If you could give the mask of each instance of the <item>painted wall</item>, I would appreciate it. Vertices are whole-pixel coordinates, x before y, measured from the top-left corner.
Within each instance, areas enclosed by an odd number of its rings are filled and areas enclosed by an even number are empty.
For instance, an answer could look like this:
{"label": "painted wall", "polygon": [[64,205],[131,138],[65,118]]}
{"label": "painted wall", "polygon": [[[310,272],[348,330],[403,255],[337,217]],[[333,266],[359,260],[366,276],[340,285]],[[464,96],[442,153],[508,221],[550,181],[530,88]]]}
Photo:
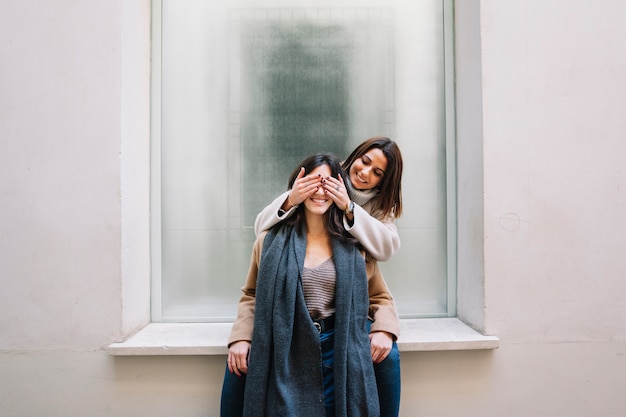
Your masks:
{"label": "painted wall", "polygon": [[[463,318],[502,340],[497,351],[403,353],[403,415],[430,417],[623,416],[626,404],[622,391],[626,383],[626,201],[625,83],[626,63],[626,4],[619,0],[458,0],[459,148],[461,224],[460,285]],[[148,291],[147,158],[149,130],[148,95],[149,2],[55,1],[5,3],[0,18],[0,365],[0,416],[217,416],[224,357],[109,357],[105,346],[138,328],[148,317],[149,306],[142,295]]]}

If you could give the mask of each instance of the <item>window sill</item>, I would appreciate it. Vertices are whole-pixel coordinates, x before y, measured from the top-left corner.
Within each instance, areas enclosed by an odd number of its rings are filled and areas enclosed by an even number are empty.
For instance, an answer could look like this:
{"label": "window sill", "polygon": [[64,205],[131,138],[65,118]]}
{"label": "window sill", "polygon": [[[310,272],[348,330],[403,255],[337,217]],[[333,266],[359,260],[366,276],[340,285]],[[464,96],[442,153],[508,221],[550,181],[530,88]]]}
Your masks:
{"label": "window sill", "polygon": [[[233,323],[151,323],[126,341],[112,344],[108,347],[109,354],[116,356],[176,355],[227,355],[226,343]],[[494,336],[484,336],[468,326],[456,318],[440,318],[436,319],[401,319],[401,336],[398,342],[399,351],[430,351],[495,349],[499,347],[499,339]]]}

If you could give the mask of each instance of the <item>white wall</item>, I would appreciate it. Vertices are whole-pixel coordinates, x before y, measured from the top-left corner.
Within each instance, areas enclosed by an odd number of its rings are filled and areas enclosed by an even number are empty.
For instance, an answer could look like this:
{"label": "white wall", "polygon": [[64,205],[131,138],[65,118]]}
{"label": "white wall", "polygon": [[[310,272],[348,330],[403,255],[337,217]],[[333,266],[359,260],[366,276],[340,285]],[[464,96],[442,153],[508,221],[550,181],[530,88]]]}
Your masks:
{"label": "white wall", "polygon": [[105,2],[9,2],[3,5],[0,20],[1,57],[0,72],[0,155],[2,202],[2,215],[0,239],[2,290],[0,294],[1,348],[7,350],[92,350],[105,342],[120,320],[120,52],[121,40],[119,7],[110,7]]}
{"label": "white wall", "polygon": [[[403,353],[403,415],[428,417],[571,416],[623,416],[626,405],[622,387],[626,386],[626,266],[623,254],[626,243],[626,151],[624,111],[626,60],[626,3],[616,0],[458,0],[459,53],[459,141],[464,153],[460,195],[467,246],[459,254],[470,273],[461,270],[463,291],[472,291],[474,301],[461,309],[466,318],[502,340],[497,351]],[[137,296],[148,289],[146,196],[147,168],[145,154],[148,137],[147,65],[148,2],[55,1],[8,2],[0,14],[0,274],[0,414],[4,416],[216,416],[224,357],[109,357],[103,349],[146,321],[148,306]]]}
{"label": "white wall", "polygon": [[626,154],[625,128],[626,84],[622,81],[626,70],[626,26],[621,23],[626,15],[626,3],[619,1],[553,1],[484,2],[482,14],[485,208],[485,250],[487,329],[511,342],[530,343],[625,340],[626,332],[626,256],[626,200],[624,158]]}

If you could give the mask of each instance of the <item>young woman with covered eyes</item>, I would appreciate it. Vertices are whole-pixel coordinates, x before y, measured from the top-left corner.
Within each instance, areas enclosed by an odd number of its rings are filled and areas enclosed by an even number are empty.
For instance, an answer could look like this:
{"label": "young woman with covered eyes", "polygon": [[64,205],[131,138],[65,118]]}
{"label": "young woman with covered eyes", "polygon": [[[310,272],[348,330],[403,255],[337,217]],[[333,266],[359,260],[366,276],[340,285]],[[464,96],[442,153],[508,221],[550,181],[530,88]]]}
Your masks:
{"label": "young woman with covered eyes", "polygon": [[[307,175],[301,168],[290,190],[282,194],[260,212],[255,221],[255,231],[256,235],[291,217],[298,206],[321,187],[331,197],[335,204],[343,213],[343,224],[348,233],[357,240],[373,258],[379,261],[385,261],[391,258],[400,247],[400,240],[394,220],[402,215],[401,181],[403,168],[402,156],[398,145],[388,137],[372,137],[357,146],[342,164],[347,180],[341,176],[325,178],[317,175]],[[378,332],[370,334],[370,339],[372,352],[376,352],[375,369],[381,408],[381,417],[395,417],[399,415],[401,385],[400,368],[400,357],[396,342],[396,336],[382,332]]]}
{"label": "young woman with covered eyes", "polygon": [[[259,235],[255,243],[250,269],[239,304],[237,317],[229,338],[229,351],[222,393],[221,416],[333,416],[378,417],[381,413],[373,365],[379,358],[370,345],[370,334],[384,333],[396,336],[399,330],[396,308],[376,263],[345,230],[342,224],[344,215],[324,187],[318,186],[295,210],[294,215],[282,223]],[[305,173],[322,178],[339,178],[341,167],[339,161],[330,154],[316,154],[303,161],[301,166]],[[289,187],[293,187],[300,173],[298,169],[290,176]]]}

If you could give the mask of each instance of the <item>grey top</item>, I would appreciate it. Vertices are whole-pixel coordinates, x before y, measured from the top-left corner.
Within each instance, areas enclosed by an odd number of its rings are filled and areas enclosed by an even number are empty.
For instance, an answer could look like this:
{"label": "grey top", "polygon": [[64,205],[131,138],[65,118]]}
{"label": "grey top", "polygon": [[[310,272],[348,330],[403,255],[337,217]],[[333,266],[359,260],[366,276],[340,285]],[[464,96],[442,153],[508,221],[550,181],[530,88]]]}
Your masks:
{"label": "grey top", "polygon": [[332,257],[329,258],[317,266],[310,268],[304,267],[301,275],[305,302],[310,314],[313,319],[323,319],[332,316],[335,312],[335,295],[336,273],[334,262]]}

